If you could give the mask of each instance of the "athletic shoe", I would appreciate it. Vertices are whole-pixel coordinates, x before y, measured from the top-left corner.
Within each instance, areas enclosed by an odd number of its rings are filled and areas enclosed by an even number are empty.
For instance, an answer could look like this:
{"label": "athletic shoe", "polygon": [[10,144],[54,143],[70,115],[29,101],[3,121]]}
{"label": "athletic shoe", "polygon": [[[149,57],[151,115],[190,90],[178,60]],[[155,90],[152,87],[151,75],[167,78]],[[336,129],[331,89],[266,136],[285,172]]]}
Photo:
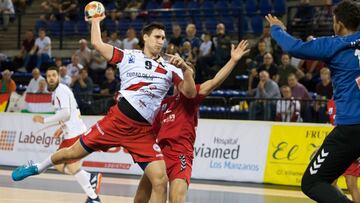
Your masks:
{"label": "athletic shoe", "polygon": [[101,201],[99,197],[99,196],[95,199],[90,199],[92,198],[88,197],[85,203],[101,203]]}
{"label": "athletic shoe", "polygon": [[100,192],[101,182],[102,178],[102,174],[100,173],[91,173],[90,179],[90,183],[92,187],[96,194],[99,194]]}
{"label": "athletic shoe", "polygon": [[30,176],[37,175],[39,174],[37,166],[31,161],[28,164],[28,165],[21,166],[15,169],[12,173],[12,177],[13,181],[20,181]]}

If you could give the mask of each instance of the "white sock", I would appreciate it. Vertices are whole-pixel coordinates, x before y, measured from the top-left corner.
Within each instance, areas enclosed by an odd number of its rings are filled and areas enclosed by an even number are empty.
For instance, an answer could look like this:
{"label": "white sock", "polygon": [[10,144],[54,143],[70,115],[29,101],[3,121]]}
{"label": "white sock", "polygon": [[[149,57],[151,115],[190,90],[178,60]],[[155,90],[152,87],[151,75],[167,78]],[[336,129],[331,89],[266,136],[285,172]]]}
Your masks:
{"label": "white sock", "polygon": [[39,174],[40,173],[42,173],[43,172],[54,165],[51,160],[51,156],[49,156],[49,157],[45,159],[45,160],[40,163],[34,164],[37,166]]}
{"label": "white sock", "polygon": [[77,181],[81,186],[87,195],[92,199],[98,198],[97,197],[97,195],[93,189],[90,183],[90,173],[87,172],[83,170],[80,170],[79,172],[74,175]]}

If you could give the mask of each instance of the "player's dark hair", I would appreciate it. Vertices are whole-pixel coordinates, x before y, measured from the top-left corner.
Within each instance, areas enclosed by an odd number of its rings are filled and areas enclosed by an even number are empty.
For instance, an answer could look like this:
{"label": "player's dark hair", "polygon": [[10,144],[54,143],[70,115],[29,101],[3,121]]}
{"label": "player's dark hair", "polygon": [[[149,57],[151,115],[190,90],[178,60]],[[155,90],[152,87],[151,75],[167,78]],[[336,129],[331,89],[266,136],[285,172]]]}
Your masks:
{"label": "player's dark hair", "polygon": [[46,73],[47,72],[51,70],[55,70],[59,75],[59,68],[55,66],[51,66],[47,69]]}
{"label": "player's dark hair", "polygon": [[161,23],[155,22],[153,22],[149,24],[144,26],[141,32],[141,34],[142,38],[145,34],[150,35],[151,35],[152,31],[155,29],[165,30],[165,26]]}
{"label": "player's dark hair", "polygon": [[333,12],[336,18],[336,20],[342,22],[346,28],[352,31],[356,31],[359,29],[360,23],[360,5],[358,2],[350,0],[344,0],[337,4]]}

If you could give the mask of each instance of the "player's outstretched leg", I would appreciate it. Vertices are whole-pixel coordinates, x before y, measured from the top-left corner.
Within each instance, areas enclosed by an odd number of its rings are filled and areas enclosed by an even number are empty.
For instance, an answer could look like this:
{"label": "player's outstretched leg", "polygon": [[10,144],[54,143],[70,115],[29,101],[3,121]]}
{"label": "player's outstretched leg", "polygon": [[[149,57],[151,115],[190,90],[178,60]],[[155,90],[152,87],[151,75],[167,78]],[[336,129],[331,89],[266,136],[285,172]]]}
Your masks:
{"label": "player's outstretched leg", "polygon": [[20,181],[30,176],[37,175],[43,172],[47,169],[55,165],[64,163],[68,161],[74,160],[78,160],[83,158],[89,154],[89,152],[84,149],[79,140],[69,148],[64,148],[56,152],[41,163],[35,164],[31,161],[30,161],[28,165],[21,166],[15,169],[12,173],[12,179],[15,181]]}

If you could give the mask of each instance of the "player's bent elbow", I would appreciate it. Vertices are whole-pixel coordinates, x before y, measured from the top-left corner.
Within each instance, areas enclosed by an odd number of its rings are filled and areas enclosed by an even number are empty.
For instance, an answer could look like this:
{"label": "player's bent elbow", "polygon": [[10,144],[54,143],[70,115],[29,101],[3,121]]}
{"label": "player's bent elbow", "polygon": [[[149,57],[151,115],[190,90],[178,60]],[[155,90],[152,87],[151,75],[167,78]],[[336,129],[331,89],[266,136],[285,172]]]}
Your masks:
{"label": "player's bent elbow", "polygon": [[190,99],[195,98],[197,94],[196,91],[197,90],[193,91],[185,91],[183,94],[185,97]]}

